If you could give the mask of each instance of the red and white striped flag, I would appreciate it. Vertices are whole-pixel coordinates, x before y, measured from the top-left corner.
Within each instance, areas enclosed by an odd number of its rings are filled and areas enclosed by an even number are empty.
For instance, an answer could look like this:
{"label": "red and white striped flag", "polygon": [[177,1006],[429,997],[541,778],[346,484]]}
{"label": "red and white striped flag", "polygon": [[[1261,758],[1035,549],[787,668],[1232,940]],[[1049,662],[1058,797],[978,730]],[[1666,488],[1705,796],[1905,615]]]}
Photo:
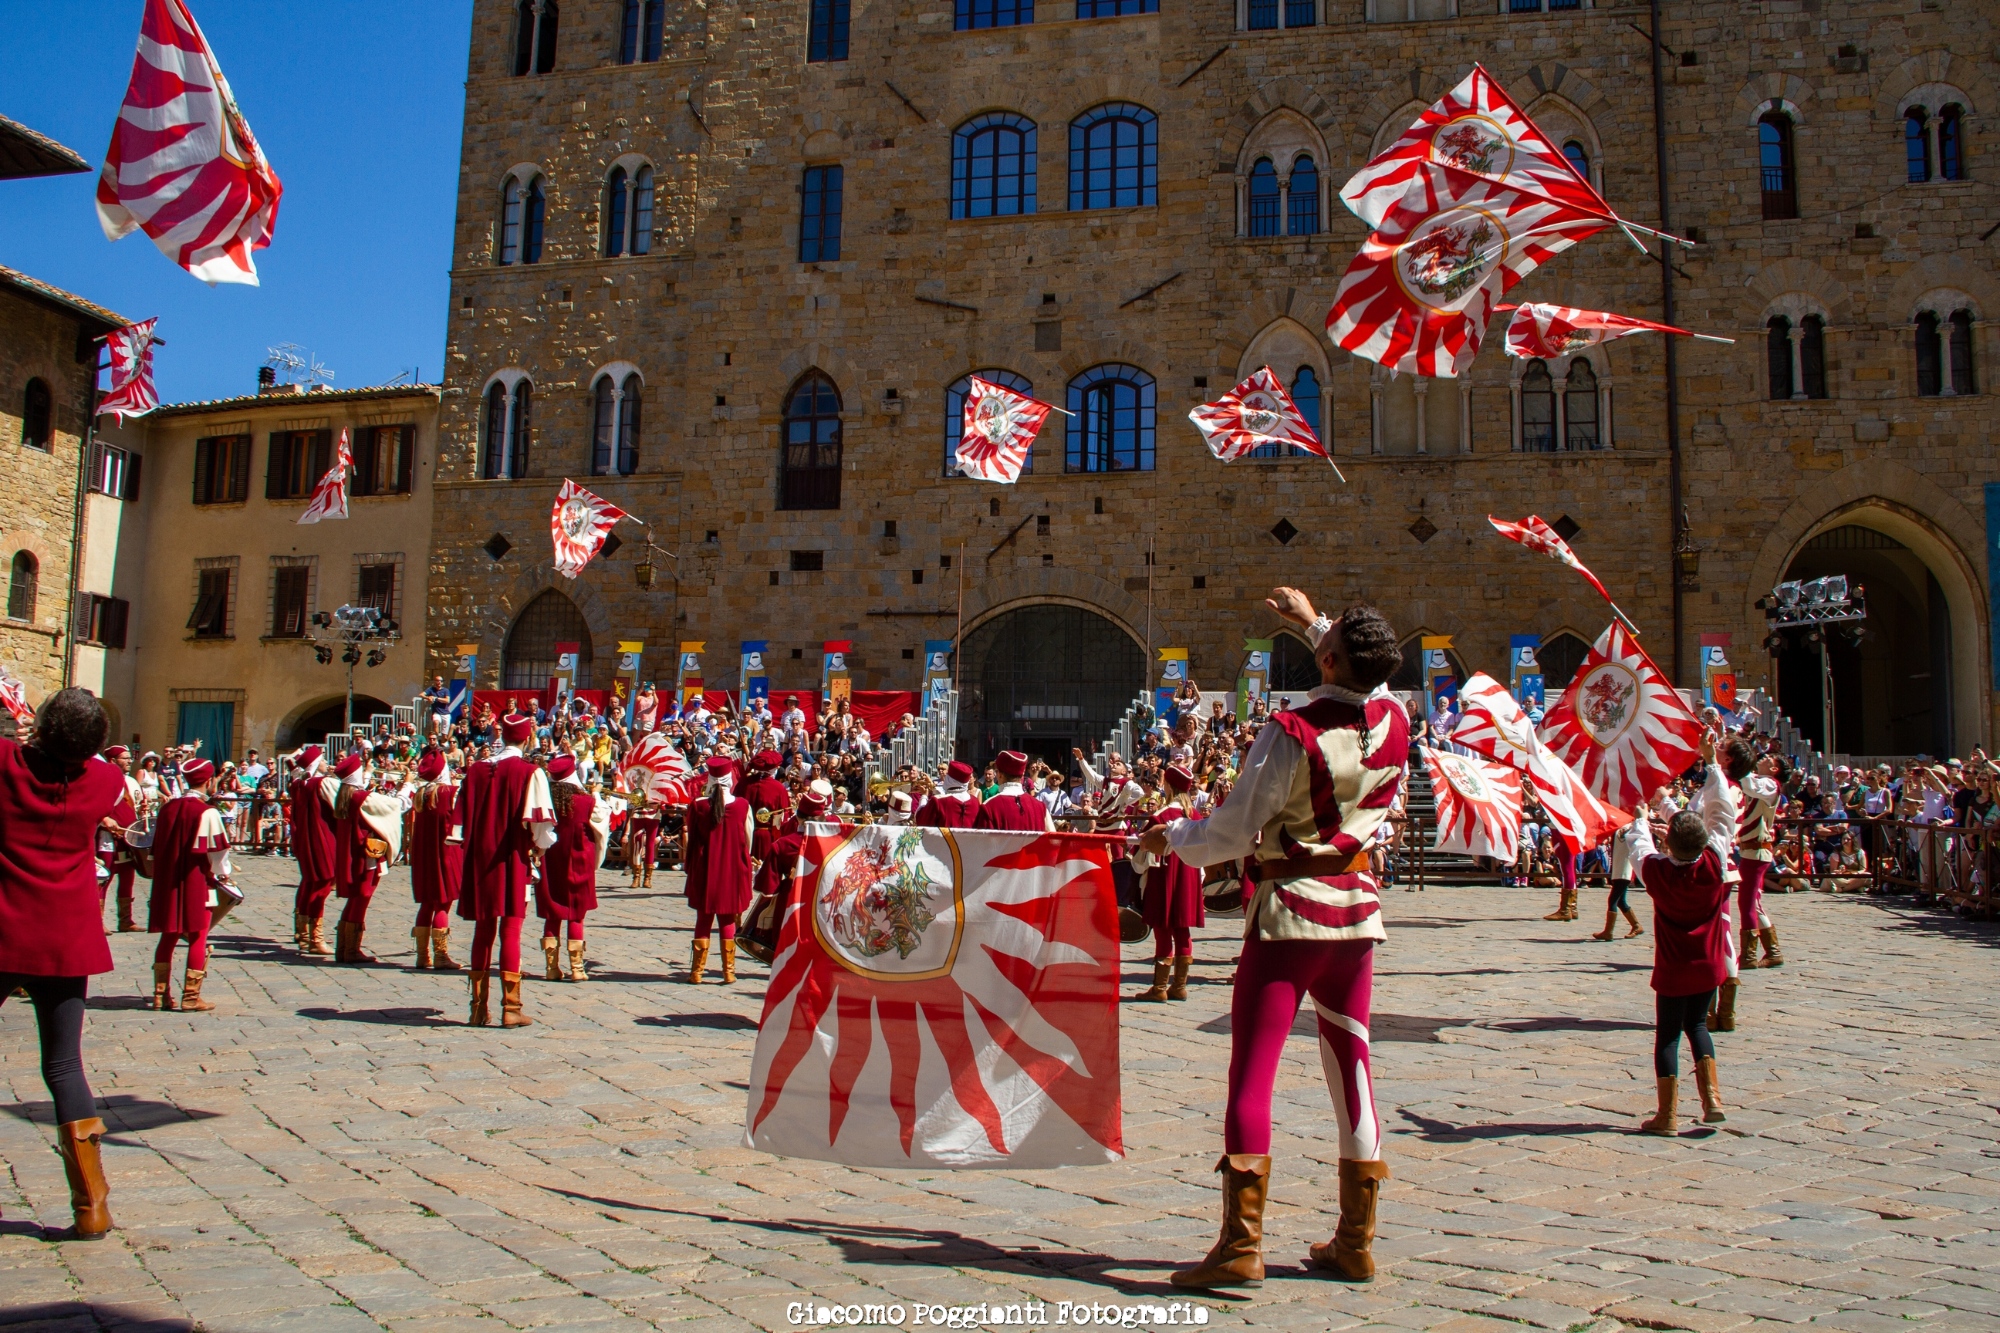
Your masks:
{"label": "red and white striped flag", "polygon": [[571,480],[565,479],[552,508],[551,527],[555,569],[566,577],[576,578],[601,549],[608,534],[617,521],[629,516],[626,512]]}
{"label": "red and white striped flag", "polygon": [[1262,367],[1217,400],[1195,407],[1188,414],[1216,458],[1226,462],[1241,458],[1266,445],[1291,446],[1325,458],[1326,449],[1269,366]]}
{"label": "red and white striped flag", "polygon": [[111,387],[98,402],[96,413],[113,415],[122,424],[126,418],[145,415],[160,406],[153,377],[152,362],[156,319],[147,319],[114,331],[106,339],[110,360]]}
{"label": "red and white striped flag", "polygon": [[177,264],[205,282],[259,283],[251,251],[271,243],[282,186],[241,114],[211,48],[183,0],[146,0],[134,66],[101,172],[96,195],[99,218],[107,238],[115,242],[140,227]]}
{"label": "red and white striped flag", "polygon": [[315,524],[324,519],[348,519],[348,484],[352,466],[352,456],[348,430],[343,428],[337,442],[333,464],[315,485],[309,504],[298,520],[298,524]]}
{"label": "red and white striped flag", "polygon": [[1538,516],[1530,515],[1518,524],[1488,515],[1489,523],[1503,536],[1531,550],[1554,557],[1585,577],[1609,603],[1610,595],[1596,575],[1579,560],[1563,538]]}
{"label": "red and white striped flag", "polygon": [[1544,744],[1507,689],[1483,673],[1475,673],[1460,689],[1461,718],[1448,739],[1522,772],[1533,786],[1541,806],[1570,853],[1577,854],[1597,846],[1631,820],[1630,813],[1610,807],[1597,797],[1568,765]]}
{"label": "red and white striped flag", "polygon": [[963,476],[1011,485],[1018,479],[1042,424],[1053,409],[1052,405],[973,375],[964,401],[961,432],[955,459]]}
{"label": "red and white striped flag", "polygon": [[1522,773],[1516,769],[1425,746],[1422,750],[1429,771],[1438,814],[1434,850],[1511,862],[1517,859],[1522,808]]}
{"label": "red and white striped flag", "polygon": [[1611,225],[1609,216],[1437,162],[1417,162],[1402,197],[1389,208],[1343,276],[1327,318],[1328,335],[1336,345],[1394,371],[1455,378],[1473,362],[1498,299],[1546,260]]}
{"label": "red and white striped flag", "polygon": [[1119,947],[1110,840],[1094,836],[813,824],[785,905],[750,1076],[746,1144],[763,1151],[861,1166],[1027,1169],[1107,1163],[1122,1158],[1118,999]]}
{"label": "red and white striped flag", "polygon": [[1476,65],[1461,83],[1423,112],[1403,135],[1354,174],[1341,188],[1341,201],[1373,228],[1382,225],[1426,163],[1441,163],[1596,213],[1612,213],[1599,192],[1577,172],[1569,160],[1481,66]]}
{"label": "red and white striped flag", "polygon": [[34,710],[27,701],[24,682],[8,673],[0,672],[0,705],[4,707],[18,725],[26,725],[34,721]]}
{"label": "red and white striped flag", "polygon": [[1580,776],[1589,790],[1613,806],[1629,811],[1648,799],[1657,789],[1686,771],[1699,757],[1700,720],[1623,625],[1614,620],[1600,636],[1556,705],[1546,713],[1539,737]]}
{"label": "red and white striped flag", "polygon": [[680,749],[661,730],[646,733],[633,747],[621,770],[628,791],[643,794],[647,800],[656,805],[686,805],[700,794],[703,780]]}
{"label": "red and white striped flag", "polygon": [[1607,312],[1586,310],[1544,303],[1527,303],[1512,307],[1498,306],[1495,311],[1513,310],[1507,331],[1506,350],[1511,357],[1553,359],[1635,333],[1648,331],[1695,337],[1689,330]]}

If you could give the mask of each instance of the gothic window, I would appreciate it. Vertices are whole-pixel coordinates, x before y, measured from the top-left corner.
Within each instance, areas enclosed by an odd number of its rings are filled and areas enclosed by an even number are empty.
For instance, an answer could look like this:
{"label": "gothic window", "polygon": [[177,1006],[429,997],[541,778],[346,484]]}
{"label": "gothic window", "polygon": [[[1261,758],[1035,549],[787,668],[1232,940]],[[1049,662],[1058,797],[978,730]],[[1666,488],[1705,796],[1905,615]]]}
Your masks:
{"label": "gothic window", "polygon": [[35,557],[27,550],[16,551],[12,561],[8,597],[7,614],[10,619],[22,621],[33,621],[36,615],[39,565]]}
{"label": "gothic window", "polygon": [[517,174],[510,175],[503,189],[502,211],[497,260],[502,265],[539,262],[542,255],[544,225],[546,210],[546,193],[542,177],[538,173],[524,180]]}
{"label": "gothic window", "polygon": [[1773,400],[1787,400],[1793,396],[1793,373],[1791,346],[1791,321],[1784,316],[1774,316],[1767,321],[1767,358],[1769,385],[1769,397]]}
{"label": "gothic window", "polygon": [[1280,0],[1247,0],[1246,26],[1251,30],[1272,30],[1280,27]]}
{"label": "gothic window", "polygon": [[52,451],[52,395],[46,382],[39,378],[31,378],[27,383],[24,394],[22,437],[22,444],[44,451]]}
{"label": "gothic window", "polygon": [[[1300,365],[1293,377],[1289,391],[1295,405],[1316,436],[1320,435],[1322,394],[1319,378],[1314,368],[1308,365]],[[1256,447],[1245,456],[1252,458],[1304,457],[1307,451],[1295,446],[1286,446],[1273,442]]]}
{"label": "gothic window", "polygon": [[608,257],[618,257],[624,253],[626,244],[629,185],[627,175],[622,167],[614,167],[607,182],[603,253]]}
{"label": "gothic window", "polygon": [[1562,147],[1563,156],[1580,178],[1587,182],[1591,179],[1589,155],[1585,145],[1577,140],[1568,140]]}
{"label": "gothic window", "polygon": [[596,475],[630,475],[637,471],[643,391],[643,384],[636,373],[628,373],[621,382],[608,373],[598,377],[594,390],[592,473]]}
{"label": "gothic window", "polygon": [[1036,212],[1037,172],[1036,126],[1033,121],[1012,113],[994,111],[971,119],[954,132],[951,216],[956,219],[1029,214]]}
{"label": "gothic window", "polygon": [[1030,24],[1034,22],[1034,0],[956,0],[956,25],[957,30],[967,30]]}
{"label": "gothic window", "polygon": [[1941,179],[1955,181],[1965,179],[1964,162],[1964,110],[1956,104],[1946,106],[1939,115],[1937,127],[1937,146],[1938,174]]}
{"label": "gothic window", "polygon": [[808,63],[843,61],[848,60],[849,38],[850,0],[809,0]]}
{"label": "gothic window", "polygon": [[649,254],[652,237],[654,209],[654,174],[651,166],[642,166],[633,173],[631,184],[631,210],[632,224],[628,252],[633,255]]}
{"label": "gothic window", "polygon": [[1529,362],[1523,373],[1520,392],[1521,444],[1523,452],[1552,452],[1556,450],[1555,429],[1555,398],[1552,378],[1544,361],[1537,359]]}
{"label": "gothic window", "polygon": [[1065,472],[1152,471],[1155,460],[1155,382],[1149,374],[1130,365],[1104,364],[1087,370],[1072,380],[1068,387],[1067,443]]}
{"label": "gothic window", "polygon": [[1599,430],[1598,385],[1594,369],[1586,359],[1580,357],[1573,360],[1569,369],[1564,396],[1566,448],[1573,451],[1598,449],[1602,444]]}
{"label": "gothic window", "polygon": [[1923,396],[1953,396],[1975,392],[1972,333],[1974,315],[1962,307],[1947,314],[1931,309],[1920,311],[1915,320],[1915,343],[1918,395]]}
{"label": "gothic window", "polygon": [[[970,392],[972,376],[1025,395],[1033,395],[1032,381],[1027,377],[1008,370],[995,368],[978,370],[953,382],[945,391],[945,408],[943,458],[944,476],[960,476],[956,458],[963,427],[964,401]],[[1023,476],[1033,472],[1034,455],[1032,447],[1022,467]]]}
{"label": "gothic window", "polygon": [[1288,234],[1295,236],[1316,235],[1320,229],[1320,207],[1318,175],[1316,165],[1310,156],[1302,156],[1294,161],[1288,181]]}
{"label": "gothic window", "polygon": [[1157,120],[1153,112],[1129,102],[1105,103],[1086,112],[1071,123],[1069,162],[1069,208],[1073,210],[1154,205],[1157,201]]}
{"label": "gothic window", "polygon": [[1797,319],[1777,314],[1767,320],[1767,369],[1770,399],[1774,401],[1827,398],[1825,356],[1824,317],[1816,313],[1801,315]]}
{"label": "gothic window", "polygon": [[1158,0],[1076,0],[1075,18],[1082,19],[1132,15],[1158,12]]}
{"label": "gothic window", "polygon": [[1765,220],[1795,219],[1798,215],[1796,174],[1793,139],[1793,120],[1782,111],[1771,110],[1758,120],[1758,136],[1762,207],[1762,215]]}
{"label": "gothic window", "polygon": [[1904,132],[1907,178],[1910,183],[1922,183],[1930,180],[1932,175],[1931,150],[1931,139],[1927,113],[1923,107],[1911,107],[1904,113]]}
{"label": "gothic window", "polygon": [[559,659],[558,645],[573,645],[577,658],[572,688],[589,688],[593,651],[592,635],[588,623],[573,601],[558,589],[548,588],[526,606],[508,634],[503,650],[502,690],[537,692],[545,688],[558,671]]}
{"label": "gothic window", "polygon": [[1950,315],[1947,339],[1951,365],[1950,380],[1955,394],[1968,394],[1975,392],[1973,377],[1972,316],[1969,311],[1959,310]]}
{"label": "gothic window", "polygon": [[806,167],[801,188],[801,214],[799,259],[801,263],[831,262],[839,260],[843,203],[843,173],[840,165]]}
{"label": "gothic window", "polygon": [[1824,399],[1828,396],[1825,365],[1824,319],[1817,314],[1805,315],[1800,322],[1800,333],[1798,354],[1800,387],[1807,399]]}
{"label": "gothic window", "polygon": [[1545,697],[1552,705],[1567,688],[1590,651],[1590,645],[1578,635],[1563,630],[1545,640],[1537,649],[1537,660],[1542,667]]}
{"label": "gothic window", "polygon": [[1286,28],[1294,28],[1315,25],[1317,19],[1316,0],[1284,0],[1284,23]]}
{"label": "gothic window", "polygon": [[621,166],[614,167],[607,180],[604,216],[603,254],[607,257],[648,254],[650,250],[653,208],[653,172],[649,166],[639,166],[629,174]]}
{"label": "gothic window", "polygon": [[620,63],[653,62],[661,58],[665,0],[625,0],[620,47]]}
{"label": "gothic window", "polygon": [[1273,636],[1266,690],[1272,695],[1287,694],[1293,696],[1293,703],[1302,704],[1304,695],[1322,683],[1321,672],[1311,649],[1302,638],[1287,631],[1280,631]]}
{"label": "gothic window", "polygon": [[822,373],[813,370],[800,380],[788,397],[784,415],[780,468],[780,508],[790,510],[839,509],[842,442],[841,403],[838,388]]}
{"label": "gothic window", "polygon": [[557,46],[558,14],[557,0],[520,0],[516,10],[517,16],[514,74],[518,76],[547,73],[553,71]]}
{"label": "gothic window", "polygon": [[486,397],[483,445],[480,476],[485,479],[518,479],[526,476],[528,452],[531,439],[533,390],[531,381],[523,377],[511,384],[497,379],[489,386]]}
{"label": "gothic window", "polygon": [[1250,175],[1249,198],[1249,234],[1254,237],[1279,236],[1279,187],[1277,173],[1269,158],[1260,158],[1253,167]]}

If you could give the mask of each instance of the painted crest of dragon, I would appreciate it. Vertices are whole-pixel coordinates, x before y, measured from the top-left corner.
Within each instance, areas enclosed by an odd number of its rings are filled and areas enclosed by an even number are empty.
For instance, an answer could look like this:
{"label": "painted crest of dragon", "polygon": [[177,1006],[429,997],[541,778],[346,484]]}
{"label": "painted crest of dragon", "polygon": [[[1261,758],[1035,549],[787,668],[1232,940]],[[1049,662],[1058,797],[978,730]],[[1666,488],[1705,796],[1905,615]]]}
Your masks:
{"label": "painted crest of dragon", "polygon": [[862,958],[875,958],[892,950],[905,960],[920,945],[924,932],[937,917],[929,902],[936,885],[921,855],[922,834],[914,830],[900,834],[892,847],[867,846],[859,849],[848,859],[829,892],[826,914],[828,931],[841,946]]}
{"label": "painted crest of dragon", "polygon": [[1406,248],[1403,259],[1404,270],[1412,284],[1425,294],[1438,297],[1445,301],[1455,301],[1481,280],[1491,255],[1488,249],[1494,233],[1492,223],[1482,217],[1437,228],[1413,242]]}
{"label": "painted crest of dragon", "polygon": [[1582,716],[1593,732],[1602,733],[1614,731],[1624,723],[1636,687],[1632,683],[1620,679],[1612,673],[1606,672],[1587,682],[1583,692]]}
{"label": "painted crest of dragon", "polygon": [[1503,140],[1480,129],[1477,125],[1462,121],[1448,126],[1432,139],[1435,159],[1466,171],[1482,174],[1492,174],[1494,157],[1503,145]]}

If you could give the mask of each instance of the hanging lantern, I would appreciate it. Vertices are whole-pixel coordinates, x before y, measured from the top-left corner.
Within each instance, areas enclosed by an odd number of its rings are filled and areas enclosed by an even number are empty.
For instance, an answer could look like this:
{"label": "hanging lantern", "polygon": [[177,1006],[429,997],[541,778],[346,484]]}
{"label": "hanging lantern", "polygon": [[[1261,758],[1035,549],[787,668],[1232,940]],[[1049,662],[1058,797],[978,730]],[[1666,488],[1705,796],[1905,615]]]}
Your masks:
{"label": "hanging lantern", "polygon": [[639,562],[634,567],[634,575],[637,586],[642,590],[650,590],[654,582],[654,567],[649,556]]}

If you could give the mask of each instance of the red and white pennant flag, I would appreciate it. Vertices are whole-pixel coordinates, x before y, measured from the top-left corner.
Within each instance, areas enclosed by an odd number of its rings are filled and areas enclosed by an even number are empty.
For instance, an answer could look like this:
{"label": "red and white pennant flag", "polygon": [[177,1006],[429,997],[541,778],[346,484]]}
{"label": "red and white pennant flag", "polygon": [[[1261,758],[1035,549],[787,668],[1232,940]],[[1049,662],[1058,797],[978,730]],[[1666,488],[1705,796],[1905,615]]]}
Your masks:
{"label": "red and white pennant flag", "polygon": [[1612,598],[1601,582],[1575,555],[1562,536],[1537,516],[1530,515],[1519,523],[1501,520],[1489,514],[1489,523],[1503,536],[1531,550],[1554,557],[1583,576],[1608,602]]}
{"label": "red and white pennant flag", "polygon": [[33,707],[27,701],[24,682],[8,673],[0,672],[0,705],[4,707],[18,725],[32,724],[35,715]]}
{"label": "red and white pennant flag", "polygon": [[1591,792],[1621,810],[1635,809],[1663,785],[1685,772],[1699,758],[1700,721],[1623,625],[1615,621],[1600,636],[1557,704],[1546,714],[1539,734],[1543,742],[1578,774]]}
{"label": "red and white pennant flag", "polygon": [[1188,415],[1217,459],[1227,462],[1241,458],[1266,445],[1291,446],[1325,458],[1326,449],[1269,366],[1262,367],[1217,400],[1192,408]]}
{"label": "red and white pennant flag", "polygon": [[1591,792],[1574,771],[1543,743],[1507,689],[1483,673],[1475,673],[1460,689],[1461,718],[1448,739],[1524,774],[1567,849],[1574,855],[1597,846],[1631,820],[1630,813],[1610,807]]}
{"label": "red and white pennant flag", "polygon": [[104,160],[96,195],[100,224],[112,242],[140,228],[177,264],[205,282],[259,283],[251,251],[270,245],[282,186],[243,118],[210,47],[184,0],[146,0],[131,79]]}
{"label": "red and white pennant flag", "polygon": [[1117,906],[1109,862],[1111,843],[1102,837],[881,826],[856,829],[813,824],[784,911],[749,1081],[746,1144],[763,1151],[861,1166],[1025,1169],[1100,1164],[1122,1158],[1119,1051]]}
{"label": "red and white pennant flag", "polygon": [[1654,332],[1685,336],[1698,336],[1685,329],[1608,312],[1594,311],[1543,303],[1526,303],[1513,307],[1499,306],[1495,311],[1513,310],[1507,331],[1506,350],[1510,356],[1523,359],[1554,359],[1635,333]]}
{"label": "red and white pennant flag", "polygon": [[1518,856],[1522,803],[1522,773],[1515,769],[1426,746],[1422,750],[1429,771],[1437,812],[1437,829],[1433,850],[1512,861]]}
{"label": "red and white pennant flag", "polygon": [[152,361],[157,319],[147,319],[114,331],[106,339],[110,360],[110,388],[98,402],[96,413],[113,415],[122,424],[126,418],[145,415],[158,407],[159,402],[153,379]]}
{"label": "red and white pennant flag", "polygon": [[630,516],[625,511],[569,479],[565,479],[552,508],[551,527],[555,569],[566,577],[576,578],[601,549],[608,534],[617,521]]}
{"label": "red and white pennant flag", "polygon": [[628,792],[644,795],[647,800],[656,805],[686,805],[699,796],[703,781],[681,750],[661,730],[648,733],[633,746],[621,769]]}
{"label": "red and white pennant flag", "polygon": [[334,463],[315,485],[309,504],[298,520],[299,524],[315,524],[326,518],[348,519],[348,484],[353,462],[348,430],[343,428],[337,442]]}
{"label": "red and white pennant flag", "polygon": [[1054,406],[973,375],[964,401],[961,431],[955,459],[963,476],[1010,485],[1018,480],[1039,430]]}

